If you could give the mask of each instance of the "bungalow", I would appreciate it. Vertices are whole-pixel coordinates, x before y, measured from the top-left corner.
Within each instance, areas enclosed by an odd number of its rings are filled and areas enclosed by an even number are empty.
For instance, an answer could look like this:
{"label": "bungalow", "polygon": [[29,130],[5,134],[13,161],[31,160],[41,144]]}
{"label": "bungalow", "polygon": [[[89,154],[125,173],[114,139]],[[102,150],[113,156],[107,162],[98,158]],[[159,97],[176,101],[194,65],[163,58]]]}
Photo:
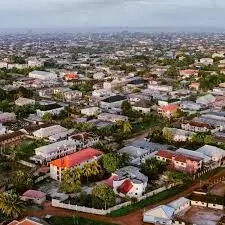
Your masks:
{"label": "bungalow", "polygon": [[208,66],[208,65],[212,65],[214,61],[213,60],[212,58],[201,58],[200,61],[201,64]]}
{"label": "bungalow", "polygon": [[169,134],[170,137],[168,138],[172,138],[173,141],[178,142],[185,142],[191,139],[195,133],[190,131],[182,130],[183,129],[172,128],[164,127],[163,130],[163,135],[166,139],[167,138]]}
{"label": "bungalow", "polygon": [[32,201],[33,203],[41,205],[42,204],[46,201],[46,194],[42,192],[34,190],[27,190],[26,193],[25,191],[21,197],[21,200],[24,201]]}
{"label": "bungalow", "polygon": [[122,104],[126,99],[126,97],[124,96],[118,95],[114,95],[116,96],[113,96],[106,98],[102,100],[101,99],[100,106],[102,108],[108,110],[114,108],[119,108],[123,105]]}
{"label": "bungalow", "polygon": [[35,100],[26,98],[19,97],[21,98],[19,98],[16,100],[15,101],[15,105],[20,106],[30,105],[34,105],[35,104]]}
{"label": "bungalow", "polygon": [[145,99],[141,100],[140,101],[135,103],[132,107],[132,109],[142,113],[146,114],[151,112],[151,102],[147,100],[143,100]]}
{"label": "bungalow", "polygon": [[59,125],[53,125],[51,126],[46,127],[42,128],[41,128],[37,130],[32,133],[34,137],[39,138],[46,138],[51,136],[57,134],[64,132],[65,132],[69,131],[65,128]]}
{"label": "bungalow", "polygon": [[51,144],[40,147],[35,149],[35,156],[31,157],[31,160],[42,164],[48,162],[53,161],[51,160],[56,159],[72,153],[76,151],[77,143],[71,140],[64,140],[62,141],[56,142]]}
{"label": "bungalow", "polygon": [[62,172],[66,169],[71,169],[71,170],[76,166],[80,167],[81,168],[83,167],[84,163],[90,163],[94,161],[99,159],[103,154],[104,153],[96,149],[91,148],[87,148],[80,151],[56,160],[50,162],[50,175],[52,179],[60,181],[62,180],[62,176],[63,176]]}
{"label": "bungalow", "polygon": [[178,109],[179,108],[177,104],[168,104],[170,105],[161,106],[158,111],[159,113],[160,114],[164,117],[170,118],[176,115],[176,113]]}
{"label": "bungalow", "polygon": [[209,94],[207,94],[207,95],[199,97],[198,99],[197,97],[196,103],[204,105],[208,105],[214,102],[216,99],[213,95]]}
{"label": "bungalow", "polygon": [[16,116],[15,113],[10,113],[6,112],[2,113],[4,112],[0,113],[0,121],[1,123],[10,122],[16,120]]}
{"label": "bungalow", "polygon": [[171,166],[175,169],[181,171],[193,174],[197,172],[202,168],[203,164],[203,162],[201,158],[190,156],[186,156],[179,153],[174,152],[169,150],[162,150],[155,154],[156,159],[162,161],[166,162],[170,162]]}
{"label": "bungalow", "polygon": [[99,114],[101,111],[99,107],[87,107],[89,108],[85,108],[81,109],[81,114],[88,116],[93,116]]}
{"label": "bungalow", "polygon": [[128,121],[128,118],[129,117],[120,115],[108,113],[102,113],[98,115],[98,119],[104,121],[106,121],[115,123],[119,121]]}
{"label": "bungalow", "polygon": [[147,187],[148,177],[141,173],[137,167],[129,166],[122,168],[114,172],[110,178],[108,180],[104,181],[109,187],[113,188],[114,192],[122,197],[127,196],[131,198],[134,197],[141,197],[145,191],[146,187]]}
{"label": "bungalow", "polygon": [[77,147],[82,149],[85,148],[90,147],[94,145],[99,142],[99,137],[96,135],[89,133],[83,132],[85,133],[80,133],[73,135],[69,137],[69,140],[74,141],[76,143]]}
{"label": "bungalow", "polygon": [[225,156],[225,150],[222,149],[214,146],[209,145],[205,145],[200,148],[196,151],[206,155],[211,158],[212,161],[220,163],[220,162]]}
{"label": "bungalow", "polygon": [[198,70],[188,69],[184,70],[180,70],[180,76],[185,77],[183,78],[187,78],[191,76],[197,76],[198,74]]}

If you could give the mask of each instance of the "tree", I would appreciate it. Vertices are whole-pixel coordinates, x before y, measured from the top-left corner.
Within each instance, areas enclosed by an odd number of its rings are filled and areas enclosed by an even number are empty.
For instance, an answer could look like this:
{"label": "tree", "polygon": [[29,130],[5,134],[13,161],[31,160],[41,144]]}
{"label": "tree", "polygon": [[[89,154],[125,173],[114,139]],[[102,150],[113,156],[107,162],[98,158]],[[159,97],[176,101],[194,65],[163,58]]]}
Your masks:
{"label": "tree", "polygon": [[148,176],[149,180],[150,181],[154,181],[158,179],[159,175],[163,173],[166,170],[167,164],[163,162],[159,161],[154,158],[150,158],[145,161],[145,163],[142,163],[141,166],[141,172],[147,176]]}
{"label": "tree", "polygon": [[131,160],[130,155],[129,154],[125,152],[126,153],[122,153],[122,155],[116,157],[119,157],[119,167],[121,167],[121,168],[129,165],[129,164]]}
{"label": "tree", "polygon": [[20,170],[18,171],[16,171],[13,175],[11,179],[12,185],[13,183],[13,188],[15,189],[17,193],[21,193],[22,194],[25,190],[30,189],[32,188],[34,184],[34,180],[32,175],[24,171]]}
{"label": "tree", "polygon": [[22,203],[20,199],[20,196],[16,194],[11,192],[12,193],[2,192],[4,193],[0,193],[0,210],[6,215],[12,218],[12,219],[16,219],[20,216],[21,216],[24,210]]}
{"label": "tree", "polygon": [[89,165],[92,172],[91,176],[92,174],[92,176],[96,176],[100,174],[100,165],[99,165],[97,160],[92,161],[94,162],[88,163],[91,165]]}
{"label": "tree", "polygon": [[81,189],[81,184],[80,180],[81,172],[78,167],[75,167],[73,171],[69,169],[64,170],[62,175],[62,181],[60,185],[60,189],[64,192],[69,193],[75,193],[80,191]]}
{"label": "tree", "polygon": [[106,185],[104,184],[100,184],[96,186],[95,187],[92,191],[92,195],[95,197],[99,198],[101,200],[105,203],[105,208],[108,207],[115,205],[116,201],[116,197],[114,191]]}
{"label": "tree", "polygon": [[89,177],[92,176],[92,167],[91,169],[90,163],[84,163],[83,168],[83,174],[86,178],[88,183],[88,181]]}
{"label": "tree", "polygon": [[132,116],[132,107],[130,103],[131,102],[125,101],[124,100],[121,107],[123,115],[128,116],[128,117]]}
{"label": "tree", "polygon": [[173,135],[172,131],[168,128],[165,127],[163,130],[163,135],[166,140],[170,143],[173,141]]}
{"label": "tree", "polygon": [[164,175],[166,178],[167,185],[168,184],[182,184],[180,185],[187,183],[191,181],[191,178],[189,174],[181,172],[175,171],[166,171],[164,174]]}
{"label": "tree", "polygon": [[125,121],[124,123],[123,121],[123,133],[127,134],[131,133],[133,128],[132,127],[132,126],[129,121]]}
{"label": "tree", "polygon": [[174,78],[179,76],[179,72],[176,68],[175,66],[171,66],[166,72],[166,75],[170,77],[173,77]]}
{"label": "tree", "polygon": [[107,172],[107,173],[111,174],[113,172],[118,168],[119,164],[118,156],[116,154],[112,153],[108,154],[106,154],[102,156],[102,159],[101,157],[103,167]]}
{"label": "tree", "polygon": [[50,113],[45,113],[43,117],[42,118],[44,121],[51,122],[53,121],[53,115]]}

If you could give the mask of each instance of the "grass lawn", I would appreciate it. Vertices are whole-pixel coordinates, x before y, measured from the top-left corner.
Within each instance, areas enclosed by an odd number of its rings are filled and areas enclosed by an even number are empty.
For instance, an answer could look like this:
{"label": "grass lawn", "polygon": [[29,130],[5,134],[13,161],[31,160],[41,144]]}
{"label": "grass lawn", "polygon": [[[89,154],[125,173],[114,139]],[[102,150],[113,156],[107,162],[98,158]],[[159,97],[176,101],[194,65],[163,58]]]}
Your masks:
{"label": "grass lawn", "polygon": [[114,225],[111,223],[107,223],[99,221],[86,219],[87,218],[73,217],[52,217],[49,222],[50,225]]}
{"label": "grass lawn", "polygon": [[141,209],[147,206],[154,204],[172,196],[173,196],[183,191],[188,187],[186,186],[182,186],[178,187],[175,187],[167,190],[160,193],[147,198],[141,201],[128,206],[114,211],[109,214],[111,216],[117,217],[118,216],[123,216],[132,212],[136,211],[137,209]]}

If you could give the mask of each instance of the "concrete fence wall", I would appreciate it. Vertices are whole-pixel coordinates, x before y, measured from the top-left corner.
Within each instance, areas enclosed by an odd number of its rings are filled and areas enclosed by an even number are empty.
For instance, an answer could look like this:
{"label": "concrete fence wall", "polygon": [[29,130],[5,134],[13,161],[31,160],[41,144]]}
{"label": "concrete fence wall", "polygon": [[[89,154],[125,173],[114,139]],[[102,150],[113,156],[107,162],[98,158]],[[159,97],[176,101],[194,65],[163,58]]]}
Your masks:
{"label": "concrete fence wall", "polygon": [[[82,212],[96,214],[101,215],[105,215],[110,213],[114,211],[130,205],[132,204],[134,204],[130,201],[117,205],[106,210],[102,209],[97,209],[80,206],[68,204],[62,203],[61,200],[56,199],[52,199],[52,206],[55,207],[72,210]],[[177,185],[175,184],[170,184],[172,185],[162,187],[146,194],[143,196],[137,199],[138,202],[156,194],[158,194],[175,186]]]}
{"label": "concrete fence wall", "polygon": [[224,208],[224,206],[222,205],[217,204],[209,203],[198,201],[193,201],[192,199],[191,204],[193,206],[195,206],[206,207],[214,209],[223,210]]}

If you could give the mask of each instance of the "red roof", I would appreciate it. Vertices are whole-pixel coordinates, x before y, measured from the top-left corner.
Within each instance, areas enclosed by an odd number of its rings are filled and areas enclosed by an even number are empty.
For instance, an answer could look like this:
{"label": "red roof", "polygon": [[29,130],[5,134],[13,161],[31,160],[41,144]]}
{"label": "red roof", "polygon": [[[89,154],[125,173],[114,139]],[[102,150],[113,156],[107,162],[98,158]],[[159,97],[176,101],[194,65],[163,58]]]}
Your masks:
{"label": "red roof", "polygon": [[189,69],[185,70],[181,70],[180,73],[182,75],[194,75],[198,73],[198,71],[196,70]]}
{"label": "red roof", "polygon": [[27,191],[22,195],[23,197],[34,198],[40,199],[45,197],[47,195],[44,193],[39,191],[33,190],[29,190]]}
{"label": "red roof", "polygon": [[162,106],[160,109],[163,111],[168,111],[172,112],[177,110],[178,109],[178,105],[176,104],[168,104],[170,105]]}
{"label": "red roof", "polygon": [[172,158],[176,156],[176,153],[169,150],[160,150],[159,152],[154,155],[158,156],[172,160]]}
{"label": "red roof", "polygon": [[94,158],[103,154],[103,152],[99,150],[91,148],[87,148],[80,151],[56,160],[55,160],[49,163],[60,168],[70,168],[78,165],[89,160]]}
{"label": "red roof", "polygon": [[128,179],[126,179],[120,186],[118,189],[118,192],[125,194],[126,194],[131,190],[133,186],[132,182]]}
{"label": "red roof", "polygon": [[65,78],[68,79],[74,79],[78,78],[78,75],[74,73],[69,73],[65,75]]}

